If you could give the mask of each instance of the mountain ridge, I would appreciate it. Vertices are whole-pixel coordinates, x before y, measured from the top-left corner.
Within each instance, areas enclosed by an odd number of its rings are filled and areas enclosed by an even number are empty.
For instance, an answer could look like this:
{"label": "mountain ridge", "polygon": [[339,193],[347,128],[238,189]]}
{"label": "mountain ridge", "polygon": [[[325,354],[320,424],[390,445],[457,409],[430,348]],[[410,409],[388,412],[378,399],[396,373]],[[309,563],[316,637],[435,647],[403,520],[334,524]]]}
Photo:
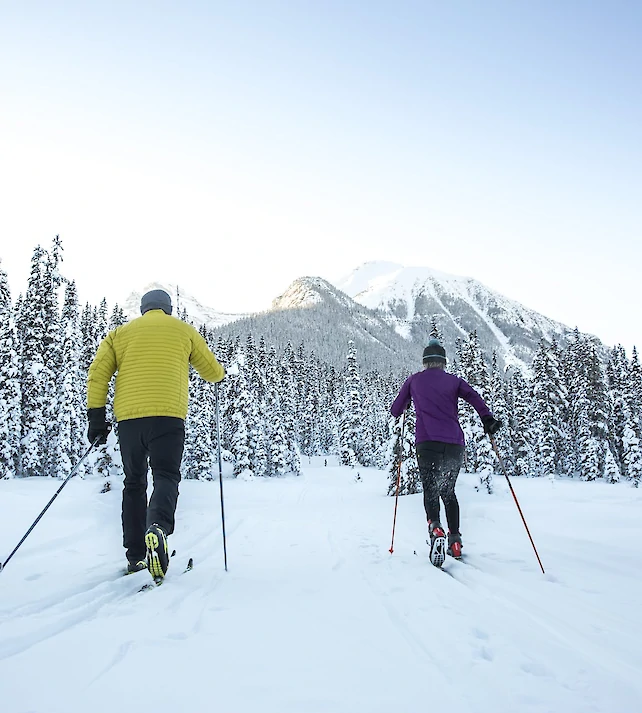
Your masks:
{"label": "mountain ridge", "polygon": [[[550,343],[554,338],[562,347],[569,341],[574,329],[525,306],[484,285],[474,278],[452,275],[428,268],[408,267],[388,262],[368,262],[337,282],[337,286],[358,302],[384,314],[386,319],[404,336],[419,344],[427,340],[434,320],[440,329],[447,347],[454,348],[457,339],[462,339],[475,330],[485,351],[494,349],[501,353],[506,366],[528,367],[541,338]],[[593,335],[586,335],[600,345],[600,340]]]}
{"label": "mountain ridge", "polygon": [[[528,371],[539,342],[556,340],[561,347],[568,343],[574,329],[525,306],[484,285],[474,278],[452,275],[430,268],[408,267],[392,262],[373,261],[365,263],[334,283],[317,276],[298,277],[279,295],[274,298],[268,309],[254,313],[223,313],[205,305],[195,297],[174,285],[156,282],[146,285],[144,290],[163,288],[171,294],[176,316],[186,311],[189,319],[198,327],[204,325],[223,336],[263,336],[278,349],[303,343],[319,357],[337,366],[342,364],[350,338],[355,342],[359,360],[365,368],[386,369],[412,369],[418,367],[418,358],[435,324],[439,330],[450,361],[455,356],[458,342],[475,330],[487,360],[496,351],[501,368],[517,368]],[[138,316],[141,292],[132,292],[122,308],[129,319]],[[588,334],[600,348],[605,349],[599,339]]]}

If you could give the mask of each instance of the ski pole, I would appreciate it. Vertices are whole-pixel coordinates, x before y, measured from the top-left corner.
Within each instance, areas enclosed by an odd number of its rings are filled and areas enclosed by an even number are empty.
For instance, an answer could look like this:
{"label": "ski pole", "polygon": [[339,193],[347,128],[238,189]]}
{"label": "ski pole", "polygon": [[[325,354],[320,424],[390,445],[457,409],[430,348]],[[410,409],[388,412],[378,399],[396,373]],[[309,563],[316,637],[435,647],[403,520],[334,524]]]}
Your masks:
{"label": "ski pole", "polygon": [[225,521],[224,508],[223,483],[222,472],[221,438],[220,425],[219,396],[219,384],[218,381],[215,385],[216,417],[217,443],[218,458],[219,476],[222,524],[222,530],[225,572],[228,571],[227,559]]}
{"label": "ski pole", "polygon": [[389,551],[392,555],[394,548],[394,539],[396,523],[398,500],[400,485],[400,479],[403,448],[403,442],[405,419],[405,410],[402,416],[400,439],[399,457],[397,473],[396,486],[395,501],[393,521],[391,545]]}
{"label": "ski pole", "polygon": [[0,571],[1,573],[14,555],[33,530],[65,486],[78,470],[80,466],[95,446],[100,438],[100,436],[97,436],[69,474],[65,479],[59,488],[13,550],[4,563],[0,563]]}
{"label": "ski pole", "polygon": [[497,457],[504,475],[508,483],[511,492],[522,520],[540,566],[542,573],[545,574],[545,571],[535,545],[524,516],[513,488],[495,441],[493,435],[489,434],[489,436],[492,446]]}

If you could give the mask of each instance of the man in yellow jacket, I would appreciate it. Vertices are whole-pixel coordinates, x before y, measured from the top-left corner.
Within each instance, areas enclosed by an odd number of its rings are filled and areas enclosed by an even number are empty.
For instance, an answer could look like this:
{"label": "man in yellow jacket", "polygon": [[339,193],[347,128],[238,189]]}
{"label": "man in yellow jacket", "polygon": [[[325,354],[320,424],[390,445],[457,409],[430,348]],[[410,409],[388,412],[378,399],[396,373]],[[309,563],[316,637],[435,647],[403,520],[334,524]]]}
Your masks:
{"label": "man in yellow jacket", "polygon": [[[128,573],[148,568],[155,580],[164,578],[169,562],[167,538],[173,531],[184,442],[184,421],[187,415],[189,364],[193,366],[205,381],[220,382],[226,374],[201,335],[190,325],[172,316],[171,298],[164,290],[152,290],[142,297],[140,309],[142,316],[110,332],[101,343],[88,372],[87,397],[89,442],[105,443],[109,432],[105,409],[109,382],[116,371],[114,414],[118,424],[118,436],[125,475],[122,508],[123,541],[128,562]],[[152,471],[154,488],[148,506],[147,499],[148,458]]]}

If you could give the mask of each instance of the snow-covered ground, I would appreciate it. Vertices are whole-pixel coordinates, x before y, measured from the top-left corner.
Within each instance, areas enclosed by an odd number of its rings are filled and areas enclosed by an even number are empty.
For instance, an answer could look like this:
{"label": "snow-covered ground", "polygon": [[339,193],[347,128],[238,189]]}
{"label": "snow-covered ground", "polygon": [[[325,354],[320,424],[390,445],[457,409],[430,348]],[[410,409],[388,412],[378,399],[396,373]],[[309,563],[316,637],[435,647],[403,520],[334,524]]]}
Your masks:
{"label": "snow-covered ground", "polygon": [[[461,475],[459,485],[466,564],[448,561],[444,573],[429,565],[421,495],[400,498],[394,554],[389,554],[394,499],[385,496],[386,473],[360,468],[361,482],[350,469],[328,466],[318,459],[298,478],[225,482],[229,572],[223,570],[218,483],[183,482],[176,531],[170,542],[177,550],[164,587],[140,593],[148,573],[122,577],[123,553],[120,544],[120,491],[100,495],[98,480],[72,480],[0,577],[0,709],[4,713],[128,713],[137,711],[207,713],[516,713],[633,713],[642,709],[642,553],[640,548],[642,493],[625,486],[515,478],[513,482],[548,574],[542,576],[506,484],[498,478],[494,497],[475,492],[473,475]],[[0,481],[0,557],[3,561],[59,484],[49,479]],[[195,570],[181,574],[189,555],[195,558]]]}

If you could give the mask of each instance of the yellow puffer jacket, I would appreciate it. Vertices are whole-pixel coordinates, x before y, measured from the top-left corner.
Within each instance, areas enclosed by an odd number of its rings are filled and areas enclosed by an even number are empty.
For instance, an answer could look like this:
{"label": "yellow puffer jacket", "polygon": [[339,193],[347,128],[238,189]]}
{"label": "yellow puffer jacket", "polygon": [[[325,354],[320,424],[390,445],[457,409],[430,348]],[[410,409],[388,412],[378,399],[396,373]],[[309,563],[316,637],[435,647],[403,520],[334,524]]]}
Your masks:
{"label": "yellow puffer jacket", "polygon": [[105,405],[110,379],[116,371],[114,410],[117,421],[153,416],[169,416],[186,419],[188,405],[188,379],[190,362],[205,381],[218,382],[224,378],[225,371],[208,347],[203,337],[190,325],[159,310],[150,310],[140,317],[111,331],[101,343],[88,372],[87,395],[87,408],[97,408]]}

